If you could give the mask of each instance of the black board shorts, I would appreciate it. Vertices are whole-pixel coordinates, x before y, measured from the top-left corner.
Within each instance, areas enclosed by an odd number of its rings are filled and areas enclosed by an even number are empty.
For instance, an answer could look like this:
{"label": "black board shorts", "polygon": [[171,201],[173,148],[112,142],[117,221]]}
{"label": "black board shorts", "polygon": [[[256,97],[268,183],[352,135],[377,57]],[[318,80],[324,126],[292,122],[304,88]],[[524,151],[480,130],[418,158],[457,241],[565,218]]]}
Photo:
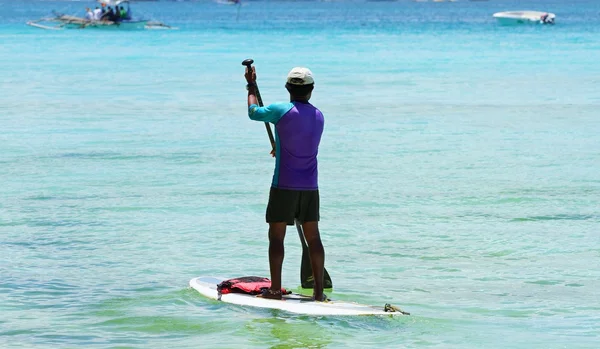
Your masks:
{"label": "black board shorts", "polygon": [[316,221],[320,220],[319,205],[319,190],[292,190],[275,188],[271,187],[269,195],[269,200],[266,212],[266,223],[272,223],[285,222],[289,225],[293,225],[296,218],[300,223]]}

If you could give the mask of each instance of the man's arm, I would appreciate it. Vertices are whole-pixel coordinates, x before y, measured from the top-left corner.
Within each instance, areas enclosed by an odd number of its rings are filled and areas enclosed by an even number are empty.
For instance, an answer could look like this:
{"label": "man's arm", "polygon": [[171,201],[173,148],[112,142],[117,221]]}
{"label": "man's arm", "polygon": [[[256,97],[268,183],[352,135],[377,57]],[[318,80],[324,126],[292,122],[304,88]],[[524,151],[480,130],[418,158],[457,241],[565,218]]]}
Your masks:
{"label": "man's arm", "polygon": [[260,106],[258,105],[256,77],[255,66],[250,71],[247,66],[245,76],[247,82],[248,96],[247,100],[248,108],[248,114],[250,119],[257,121],[269,122],[275,124],[278,122],[281,117],[291,109],[292,105],[289,103],[284,104],[278,103],[267,106]]}
{"label": "man's arm", "polygon": [[256,95],[256,84],[252,85],[248,85],[248,107],[250,107],[252,105],[258,105],[258,101]]}
{"label": "man's arm", "polygon": [[256,81],[256,76],[255,67],[251,66],[252,70],[250,71],[246,68],[245,76],[248,86],[247,84],[248,90],[248,107],[252,106],[253,105],[258,105],[258,101],[256,95],[257,88]]}

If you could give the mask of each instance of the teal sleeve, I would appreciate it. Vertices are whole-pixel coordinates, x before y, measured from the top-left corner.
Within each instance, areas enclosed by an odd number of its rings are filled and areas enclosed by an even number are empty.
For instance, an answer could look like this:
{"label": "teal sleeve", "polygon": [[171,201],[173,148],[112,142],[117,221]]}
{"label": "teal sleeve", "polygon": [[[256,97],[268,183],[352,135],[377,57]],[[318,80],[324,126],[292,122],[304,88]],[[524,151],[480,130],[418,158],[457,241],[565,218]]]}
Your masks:
{"label": "teal sleeve", "polygon": [[249,107],[248,112],[249,118],[256,121],[270,122],[276,124],[280,120],[282,116],[286,114],[289,110],[293,108],[293,103],[275,103],[265,107],[259,107],[258,105],[254,104]]}

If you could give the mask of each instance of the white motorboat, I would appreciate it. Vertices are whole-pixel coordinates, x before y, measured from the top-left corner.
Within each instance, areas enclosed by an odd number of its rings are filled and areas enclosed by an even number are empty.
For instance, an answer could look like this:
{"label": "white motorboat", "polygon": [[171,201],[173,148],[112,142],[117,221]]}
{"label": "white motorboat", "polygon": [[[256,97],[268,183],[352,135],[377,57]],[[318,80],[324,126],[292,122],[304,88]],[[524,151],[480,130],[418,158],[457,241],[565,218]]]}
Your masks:
{"label": "white motorboat", "polygon": [[505,25],[528,24],[555,24],[555,14],[547,12],[533,11],[507,11],[505,12],[499,12],[494,14],[493,17],[497,19],[500,24]]}

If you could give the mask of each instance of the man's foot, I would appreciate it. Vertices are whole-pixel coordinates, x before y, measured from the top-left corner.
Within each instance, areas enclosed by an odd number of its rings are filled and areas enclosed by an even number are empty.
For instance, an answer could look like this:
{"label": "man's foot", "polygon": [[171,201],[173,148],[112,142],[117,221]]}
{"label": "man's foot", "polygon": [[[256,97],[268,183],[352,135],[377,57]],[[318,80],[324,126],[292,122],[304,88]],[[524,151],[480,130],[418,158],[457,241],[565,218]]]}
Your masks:
{"label": "man's foot", "polygon": [[314,301],[321,302],[327,302],[331,300],[323,293],[320,298],[315,297],[314,293],[312,297],[312,298]]}
{"label": "man's foot", "polygon": [[257,297],[262,298],[270,299],[281,300],[282,298],[282,294],[281,290],[278,290],[264,289],[261,294],[257,295]]}

